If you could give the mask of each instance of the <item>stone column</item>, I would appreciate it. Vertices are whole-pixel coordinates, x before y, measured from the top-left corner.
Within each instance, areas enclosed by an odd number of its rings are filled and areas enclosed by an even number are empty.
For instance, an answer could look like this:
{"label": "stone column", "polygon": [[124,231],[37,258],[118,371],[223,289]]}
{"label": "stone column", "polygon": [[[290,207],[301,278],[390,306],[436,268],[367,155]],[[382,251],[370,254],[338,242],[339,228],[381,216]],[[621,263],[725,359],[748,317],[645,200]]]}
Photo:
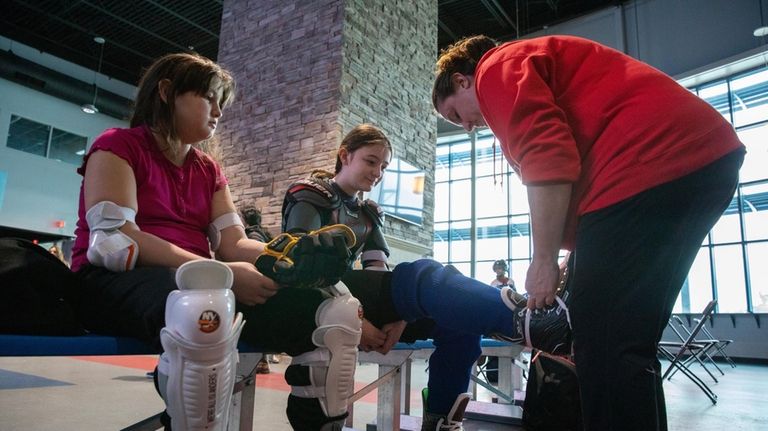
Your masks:
{"label": "stone column", "polygon": [[282,199],[289,184],[308,175],[312,169],[333,169],[336,151],[343,135],[360,122],[376,124],[387,134],[395,148],[395,156],[426,171],[424,225],[419,227],[392,218],[386,222],[385,231],[398,244],[419,244],[416,248],[431,254],[433,225],[436,119],[431,106],[431,79],[437,48],[437,0],[224,0],[218,61],[234,74],[238,84],[237,99],[225,112],[220,133],[225,168],[236,204],[252,202],[262,209],[265,226],[275,234],[279,231]]}

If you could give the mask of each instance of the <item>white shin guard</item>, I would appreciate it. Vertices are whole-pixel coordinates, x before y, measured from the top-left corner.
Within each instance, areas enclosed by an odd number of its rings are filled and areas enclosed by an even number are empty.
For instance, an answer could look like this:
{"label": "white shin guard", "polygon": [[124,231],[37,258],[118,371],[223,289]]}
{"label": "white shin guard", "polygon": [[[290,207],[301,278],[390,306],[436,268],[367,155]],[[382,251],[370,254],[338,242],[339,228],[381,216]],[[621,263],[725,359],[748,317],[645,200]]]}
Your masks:
{"label": "white shin guard", "polygon": [[295,396],[305,398],[318,398],[324,414],[330,418],[346,414],[348,401],[354,391],[354,378],[362,326],[360,302],[350,294],[345,285],[339,281],[332,289],[337,296],[328,299],[321,304],[316,313],[317,328],[312,335],[313,342],[318,348],[312,351],[296,356],[292,360],[291,365],[303,365],[309,367],[311,386],[293,386],[291,393]]}
{"label": "white shin guard", "polygon": [[200,260],[186,263],[177,269],[176,282],[180,290],[173,291],[168,297],[166,305],[166,327],[161,330],[160,336],[164,351],[158,368],[161,393],[166,403],[168,413],[171,417],[173,431],[190,431],[195,430],[222,431],[226,430],[238,359],[237,342],[244,323],[240,313],[235,314],[235,302],[231,287],[233,274],[225,264],[211,260]]}

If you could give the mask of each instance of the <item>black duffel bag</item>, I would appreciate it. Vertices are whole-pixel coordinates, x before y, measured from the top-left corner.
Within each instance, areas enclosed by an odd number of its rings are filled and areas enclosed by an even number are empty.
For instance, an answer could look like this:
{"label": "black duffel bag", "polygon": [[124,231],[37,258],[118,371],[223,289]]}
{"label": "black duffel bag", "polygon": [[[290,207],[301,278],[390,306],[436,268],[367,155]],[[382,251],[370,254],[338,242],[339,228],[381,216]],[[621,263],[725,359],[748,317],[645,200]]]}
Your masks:
{"label": "black duffel bag", "polygon": [[79,287],[80,279],[61,261],[42,247],[24,239],[8,238],[0,238],[0,315],[0,333],[7,334],[42,335],[80,335],[85,333],[74,312],[72,301]]}
{"label": "black duffel bag", "polygon": [[580,397],[575,365],[566,357],[550,355],[534,349],[529,369],[523,411],[522,423],[525,430],[532,431],[583,431]]}

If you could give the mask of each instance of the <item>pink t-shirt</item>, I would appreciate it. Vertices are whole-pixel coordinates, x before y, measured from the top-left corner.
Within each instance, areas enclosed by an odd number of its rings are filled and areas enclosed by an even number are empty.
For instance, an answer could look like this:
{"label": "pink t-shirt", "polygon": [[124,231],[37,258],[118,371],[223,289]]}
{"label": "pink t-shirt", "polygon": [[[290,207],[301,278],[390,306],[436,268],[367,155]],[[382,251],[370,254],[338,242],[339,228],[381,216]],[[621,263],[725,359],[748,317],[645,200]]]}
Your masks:
{"label": "pink t-shirt", "polygon": [[[96,151],[109,151],[125,160],[133,170],[136,181],[138,205],[136,223],[142,231],[155,235],[188,251],[207,258],[211,258],[210,247],[207,238],[207,228],[211,221],[211,207],[214,193],[226,185],[227,181],[219,165],[208,156],[195,148],[190,151],[183,165],[179,168],[169,161],[157,147],[153,136],[146,125],[127,129],[109,129],[96,139],[78,172],[83,177],[87,168],[88,157]],[[83,186],[81,186],[75,244],[73,248],[72,268],[76,271],[87,264],[86,251],[88,246],[89,230],[85,217]]]}

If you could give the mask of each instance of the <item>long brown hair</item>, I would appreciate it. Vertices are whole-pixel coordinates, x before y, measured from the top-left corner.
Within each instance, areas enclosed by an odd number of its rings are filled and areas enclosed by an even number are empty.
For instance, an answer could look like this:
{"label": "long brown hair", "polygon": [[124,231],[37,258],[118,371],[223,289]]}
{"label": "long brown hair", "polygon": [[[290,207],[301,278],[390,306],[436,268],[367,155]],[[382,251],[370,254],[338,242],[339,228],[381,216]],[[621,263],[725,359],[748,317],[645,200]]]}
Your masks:
{"label": "long brown hair", "polygon": [[451,79],[451,76],[455,73],[459,73],[464,75],[473,76],[478,62],[487,51],[497,46],[497,42],[495,40],[483,35],[478,35],[465,38],[458,41],[446,48],[442,50],[436,64],[435,75],[435,80],[433,85],[432,100],[434,108],[437,109],[437,104],[455,92]]}
{"label": "long brown hair", "polygon": [[335,174],[338,174],[342,168],[342,164],[339,153],[342,148],[350,154],[362,147],[372,145],[384,145],[391,153],[393,152],[391,143],[384,133],[378,128],[370,124],[360,124],[351,130],[343,139],[337,152],[335,168]]}
{"label": "long brown hair", "polygon": [[[167,54],[156,60],[144,73],[139,83],[133,114],[129,126],[134,127],[144,124],[148,125],[153,131],[164,137],[167,147],[159,149],[176,156],[181,147],[178,131],[174,120],[175,98],[179,95],[190,91],[202,97],[211,90],[214,85],[216,89],[222,88],[222,96],[218,103],[222,108],[231,103],[235,90],[235,82],[230,73],[211,60],[196,54],[183,53]],[[200,149],[216,158],[219,149],[215,137],[200,143]],[[162,80],[171,81],[165,95],[165,101],[160,97],[159,85]]]}

